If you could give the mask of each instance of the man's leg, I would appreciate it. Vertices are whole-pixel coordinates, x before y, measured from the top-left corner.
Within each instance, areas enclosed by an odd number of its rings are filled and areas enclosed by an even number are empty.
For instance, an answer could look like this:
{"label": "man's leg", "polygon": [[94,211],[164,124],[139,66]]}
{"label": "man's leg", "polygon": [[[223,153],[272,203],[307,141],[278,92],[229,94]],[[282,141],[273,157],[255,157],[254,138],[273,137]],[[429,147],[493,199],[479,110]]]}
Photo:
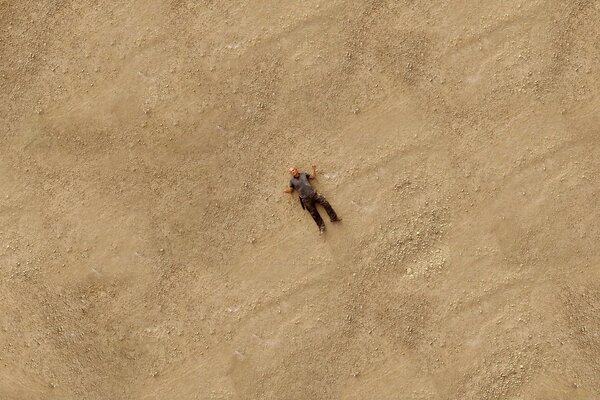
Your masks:
{"label": "man's leg", "polygon": [[306,199],[308,200],[304,200],[304,204],[307,210],[313,218],[315,222],[319,227],[319,228],[322,233],[325,229],[325,225],[323,220],[317,210],[316,207],[315,201],[311,199]]}
{"label": "man's leg", "polygon": [[325,197],[318,193],[316,193],[314,200],[318,203],[322,205],[325,209],[332,222],[338,221],[340,220],[337,215],[336,213],[330,204],[325,198]]}

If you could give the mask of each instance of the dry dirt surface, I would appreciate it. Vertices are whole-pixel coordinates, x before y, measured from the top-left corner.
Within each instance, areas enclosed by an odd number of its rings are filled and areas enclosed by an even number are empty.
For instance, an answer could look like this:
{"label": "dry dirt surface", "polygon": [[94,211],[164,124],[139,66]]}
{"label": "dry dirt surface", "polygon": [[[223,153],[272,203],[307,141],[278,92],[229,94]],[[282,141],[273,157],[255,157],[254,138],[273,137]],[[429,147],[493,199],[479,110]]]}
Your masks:
{"label": "dry dirt surface", "polygon": [[[170,399],[344,399],[485,400],[489,399],[600,400],[600,2],[583,0],[405,1],[182,1],[0,0],[0,116],[0,400]],[[291,164],[305,170],[318,164],[317,189],[327,197],[343,219],[322,236],[294,195],[285,194]]]}

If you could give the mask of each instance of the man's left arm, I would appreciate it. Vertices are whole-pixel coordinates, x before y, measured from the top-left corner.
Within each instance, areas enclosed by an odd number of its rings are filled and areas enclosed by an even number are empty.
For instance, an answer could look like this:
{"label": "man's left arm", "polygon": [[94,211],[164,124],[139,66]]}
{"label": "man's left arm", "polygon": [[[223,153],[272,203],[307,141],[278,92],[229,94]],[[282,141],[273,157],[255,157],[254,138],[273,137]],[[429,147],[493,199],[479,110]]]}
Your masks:
{"label": "man's left arm", "polygon": [[312,166],[312,172],[309,176],[309,179],[315,179],[317,176],[316,170],[316,166],[314,163]]}

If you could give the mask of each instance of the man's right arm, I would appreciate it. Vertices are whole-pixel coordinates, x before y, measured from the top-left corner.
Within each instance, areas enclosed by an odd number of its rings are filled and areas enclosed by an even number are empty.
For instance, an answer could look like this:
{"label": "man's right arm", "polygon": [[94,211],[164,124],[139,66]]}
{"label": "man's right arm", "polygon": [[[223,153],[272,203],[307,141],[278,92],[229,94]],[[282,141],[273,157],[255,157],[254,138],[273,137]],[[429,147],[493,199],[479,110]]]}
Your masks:
{"label": "man's right arm", "polygon": [[287,188],[285,189],[284,190],[285,193],[292,193],[294,190],[294,188],[292,184],[292,180],[290,180]]}

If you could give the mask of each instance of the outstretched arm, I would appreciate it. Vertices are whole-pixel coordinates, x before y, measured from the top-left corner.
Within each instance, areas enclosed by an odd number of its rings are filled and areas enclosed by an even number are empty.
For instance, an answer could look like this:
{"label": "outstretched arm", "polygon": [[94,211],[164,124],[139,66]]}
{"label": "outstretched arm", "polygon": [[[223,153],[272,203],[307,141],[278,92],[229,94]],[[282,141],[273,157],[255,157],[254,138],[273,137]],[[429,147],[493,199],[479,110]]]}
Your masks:
{"label": "outstretched arm", "polygon": [[314,163],[312,166],[312,172],[309,176],[309,179],[315,179],[317,176],[316,170],[316,166]]}
{"label": "outstretched arm", "polygon": [[292,193],[294,189],[291,187],[286,187],[288,188],[284,189],[284,192],[287,193]]}

